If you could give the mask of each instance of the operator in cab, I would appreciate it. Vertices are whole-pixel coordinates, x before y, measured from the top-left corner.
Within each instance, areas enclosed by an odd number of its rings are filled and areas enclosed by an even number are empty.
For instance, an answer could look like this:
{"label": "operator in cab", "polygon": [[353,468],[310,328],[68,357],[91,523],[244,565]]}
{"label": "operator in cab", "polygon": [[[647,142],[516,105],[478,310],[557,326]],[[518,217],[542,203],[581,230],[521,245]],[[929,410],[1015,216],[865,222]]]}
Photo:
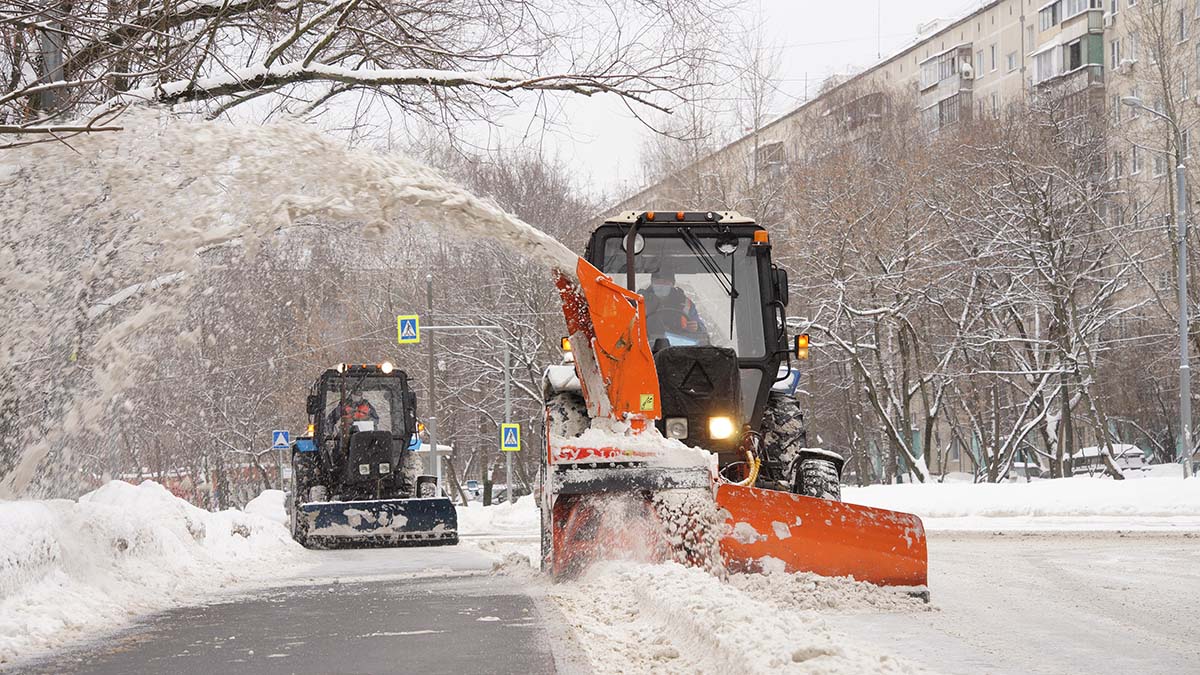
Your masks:
{"label": "operator in cab", "polygon": [[370,422],[372,427],[379,422],[380,418],[373,404],[360,393],[350,395],[340,406],[336,406],[329,414],[329,421],[331,428],[338,428],[341,421],[346,420],[352,424],[356,422]]}
{"label": "operator in cab", "polygon": [[651,285],[637,292],[645,299],[647,329],[650,343],[654,345],[656,340],[665,338],[671,345],[690,344],[707,344],[707,331],[695,305],[682,289],[675,286],[675,272],[661,268],[651,273]]}

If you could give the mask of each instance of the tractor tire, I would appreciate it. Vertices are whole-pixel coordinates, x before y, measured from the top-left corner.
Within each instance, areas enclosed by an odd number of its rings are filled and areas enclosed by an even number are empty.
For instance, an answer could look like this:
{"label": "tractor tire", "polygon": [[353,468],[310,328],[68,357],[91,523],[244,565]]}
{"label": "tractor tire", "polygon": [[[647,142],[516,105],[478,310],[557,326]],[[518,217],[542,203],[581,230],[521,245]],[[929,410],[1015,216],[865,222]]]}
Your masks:
{"label": "tractor tire", "polygon": [[773,391],[769,395],[762,422],[762,446],[767,464],[764,468],[765,478],[775,482],[778,489],[788,490],[795,481],[795,467],[800,450],[807,447],[807,430],[801,406],[794,396]]}
{"label": "tractor tire", "polygon": [[586,405],[581,394],[577,392],[559,392],[550,397],[546,403],[546,437],[553,436],[564,438],[573,438],[582,435],[590,426],[590,419],[587,413]]}
{"label": "tractor tire", "polygon": [[833,501],[841,501],[840,482],[840,472],[836,463],[832,460],[818,457],[802,457],[798,463],[793,491],[795,494]]}
{"label": "tractor tire", "polygon": [[294,540],[303,546],[307,546],[307,522],[300,517],[301,506],[309,497],[318,474],[316,458],[309,453],[292,452],[292,465],[293,485],[290,524],[291,533]]}

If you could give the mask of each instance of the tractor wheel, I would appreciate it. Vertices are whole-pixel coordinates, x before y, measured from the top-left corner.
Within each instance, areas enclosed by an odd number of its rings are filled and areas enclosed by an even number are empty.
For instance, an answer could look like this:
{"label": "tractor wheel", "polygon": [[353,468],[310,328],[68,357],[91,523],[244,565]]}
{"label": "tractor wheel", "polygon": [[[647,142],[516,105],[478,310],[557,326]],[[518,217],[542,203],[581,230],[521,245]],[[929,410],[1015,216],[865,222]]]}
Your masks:
{"label": "tractor wheel", "polygon": [[791,395],[773,391],[769,395],[762,422],[762,447],[766,458],[765,478],[774,481],[779,489],[788,489],[793,485],[795,478],[793,473],[800,450],[807,447],[807,432],[803,413],[799,402]]}
{"label": "tractor wheel", "polygon": [[800,495],[835,501],[841,501],[840,485],[840,473],[837,463],[828,458],[808,456],[802,456],[798,464],[793,492]]}
{"label": "tractor wheel", "polygon": [[310,492],[317,477],[316,458],[307,453],[294,452],[292,454],[292,464],[293,486],[290,523],[292,537],[303,546],[307,540],[307,521],[300,516],[301,506],[310,496]]}

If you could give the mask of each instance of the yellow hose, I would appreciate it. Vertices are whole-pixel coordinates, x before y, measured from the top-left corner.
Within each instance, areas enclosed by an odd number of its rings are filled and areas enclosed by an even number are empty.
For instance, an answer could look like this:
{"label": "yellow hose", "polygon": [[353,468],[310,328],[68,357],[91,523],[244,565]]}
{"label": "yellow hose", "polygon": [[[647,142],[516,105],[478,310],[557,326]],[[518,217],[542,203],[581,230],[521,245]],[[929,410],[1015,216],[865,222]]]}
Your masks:
{"label": "yellow hose", "polygon": [[[754,452],[756,436],[748,438],[749,442],[746,447],[747,463],[749,470],[748,476],[740,482],[730,482],[736,486],[748,487],[753,486],[757,479],[761,466],[761,461]],[[750,434],[749,429],[747,425],[746,432]]]}

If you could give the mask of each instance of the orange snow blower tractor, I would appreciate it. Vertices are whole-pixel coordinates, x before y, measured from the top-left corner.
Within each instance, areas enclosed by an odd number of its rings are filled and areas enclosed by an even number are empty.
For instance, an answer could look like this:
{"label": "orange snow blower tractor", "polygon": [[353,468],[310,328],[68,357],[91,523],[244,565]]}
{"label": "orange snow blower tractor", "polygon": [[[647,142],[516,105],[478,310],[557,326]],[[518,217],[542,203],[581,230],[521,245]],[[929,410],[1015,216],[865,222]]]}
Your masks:
{"label": "orange snow blower tractor", "polygon": [[[544,378],[547,444],[540,482],[543,569],[556,576],[571,575],[593,561],[632,550],[641,557],[700,564],[699,542],[707,536],[726,569],[807,571],[927,592],[926,537],[918,516],[840,502],[841,455],[808,446],[803,416],[795,396],[798,374],[791,359],[808,357],[807,335],[789,341],[786,322],[787,272],[772,263],[769,234],[752,220],[732,212],[629,212],[607,221],[593,233],[575,269],[556,276],[569,333],[567,363],[548,368]],[[708,535],[695,534],[706,511],[695,495],[708,499]]]}

